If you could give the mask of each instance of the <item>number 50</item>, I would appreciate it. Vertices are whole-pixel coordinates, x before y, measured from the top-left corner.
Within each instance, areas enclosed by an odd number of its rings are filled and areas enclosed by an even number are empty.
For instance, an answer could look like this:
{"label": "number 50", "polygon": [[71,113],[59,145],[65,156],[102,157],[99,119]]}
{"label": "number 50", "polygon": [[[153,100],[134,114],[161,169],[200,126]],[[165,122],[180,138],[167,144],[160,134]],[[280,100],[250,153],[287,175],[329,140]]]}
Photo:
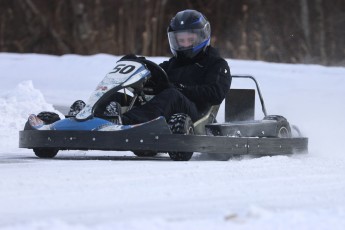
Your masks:
{"label": "number 50", "polygon": [[111,73],[116,73],[118,72],[122,74],[127,74],[134,70],[135,68],[135,66],[131,65],[122,64],[118,64],[118,65],[114,67],[114,71]]}

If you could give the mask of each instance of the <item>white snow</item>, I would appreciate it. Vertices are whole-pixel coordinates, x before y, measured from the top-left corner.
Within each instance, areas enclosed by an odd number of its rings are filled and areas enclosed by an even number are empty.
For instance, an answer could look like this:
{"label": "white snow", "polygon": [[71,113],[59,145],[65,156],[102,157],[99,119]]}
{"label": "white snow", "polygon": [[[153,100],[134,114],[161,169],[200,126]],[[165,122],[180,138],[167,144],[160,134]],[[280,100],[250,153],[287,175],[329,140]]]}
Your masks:
{"label": "white snow", "polygon": [[[120,57],[102,54],[90,56],[66,55],[60,56],[0,53],[0,229],[182,229],[345,229],[345,153],[344,149],[345,109],[345,68],[314,65],[300,65],[269,63],[228,59],[232,74],[250,74],[255,76],[259,82],[269,114],[282,114],[293,124],[297,125],[309,139],[309,154],[255,158],[243,157],[227,161],[213,161],[198,155],[188,162],[173,162],[163,154],[157,159],[137,159],[131,152],[71,151],[60,152],[53,160],[37,159],[31,150],[18,149],[18,131],[22,129],[29,115],[44,110],[54,111],[53,105],[68,106],[77,99],[85,100]],[[234,80],[233,87],[254,87],[254,83]],[[150,57],[157,63],[167,59],[166,57]],[[257,120],[263,117],[259,105],[256,110]],[[222,120],[224,111],[222,106],[217,120]]]}

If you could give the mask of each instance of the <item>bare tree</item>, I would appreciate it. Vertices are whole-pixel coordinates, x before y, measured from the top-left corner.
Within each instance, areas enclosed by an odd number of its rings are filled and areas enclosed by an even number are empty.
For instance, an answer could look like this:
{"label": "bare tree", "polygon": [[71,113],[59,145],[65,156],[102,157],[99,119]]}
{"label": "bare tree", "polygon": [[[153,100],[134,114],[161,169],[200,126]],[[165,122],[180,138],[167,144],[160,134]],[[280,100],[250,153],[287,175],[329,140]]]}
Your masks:
{"label": "bare tree", "polygon": [[195,9],[203,12],[211,23],[212,33],[211,44],[217,47],[224,57],[264,60],[279,62],[296,62],[330,64],[340,64],[345,65],[345,0],[324,1],[320,0],[287,0],[283,1],[265,0],[189,0],[183,1],[167,0],[21,0],[0,0],[0,52],[30,52],[56,54],[75,53],[82,54],[109,53],[119,55],[130,53],[149,56],[158,55],[166,56],[170,54],[166,32],[167,27],[172,17],[179,11],[185,9]]}

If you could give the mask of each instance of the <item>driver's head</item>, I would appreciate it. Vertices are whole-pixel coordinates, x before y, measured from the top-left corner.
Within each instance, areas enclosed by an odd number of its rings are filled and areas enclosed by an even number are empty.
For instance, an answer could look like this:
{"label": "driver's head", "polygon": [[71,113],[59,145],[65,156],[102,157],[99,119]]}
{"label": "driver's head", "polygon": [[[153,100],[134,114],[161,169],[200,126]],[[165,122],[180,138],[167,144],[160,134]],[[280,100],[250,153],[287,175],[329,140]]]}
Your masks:
{"label": "driver's head", "polygon": [[178,58],[188,58],[192,59],[201,52],[205,52],[206,48],[209,46],[210,42],[211,31],[210,24],[204,15],[197,11],[193,10],[185,10],[177,13],[172,19],[168,28],[168,36],[170,48],[174,56]]}

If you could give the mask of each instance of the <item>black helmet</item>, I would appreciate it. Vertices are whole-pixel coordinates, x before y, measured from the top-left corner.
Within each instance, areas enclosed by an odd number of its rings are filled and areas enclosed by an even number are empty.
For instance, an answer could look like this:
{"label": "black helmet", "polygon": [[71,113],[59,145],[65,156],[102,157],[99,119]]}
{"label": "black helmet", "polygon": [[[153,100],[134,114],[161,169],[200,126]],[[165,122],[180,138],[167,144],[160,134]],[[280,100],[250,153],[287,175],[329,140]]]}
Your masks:
{"label": "black helmet", "polygon": [[203,14],[195,10],[183,10],[185,11],[178,12],[174,18],[173,17],[168,28],[168,36],[170,48],[172,52],[175,57],[187,58],[191,59],[201,52],[204,52],[210,43],[210,39],[211,31],[210,24],[206,18]]}

